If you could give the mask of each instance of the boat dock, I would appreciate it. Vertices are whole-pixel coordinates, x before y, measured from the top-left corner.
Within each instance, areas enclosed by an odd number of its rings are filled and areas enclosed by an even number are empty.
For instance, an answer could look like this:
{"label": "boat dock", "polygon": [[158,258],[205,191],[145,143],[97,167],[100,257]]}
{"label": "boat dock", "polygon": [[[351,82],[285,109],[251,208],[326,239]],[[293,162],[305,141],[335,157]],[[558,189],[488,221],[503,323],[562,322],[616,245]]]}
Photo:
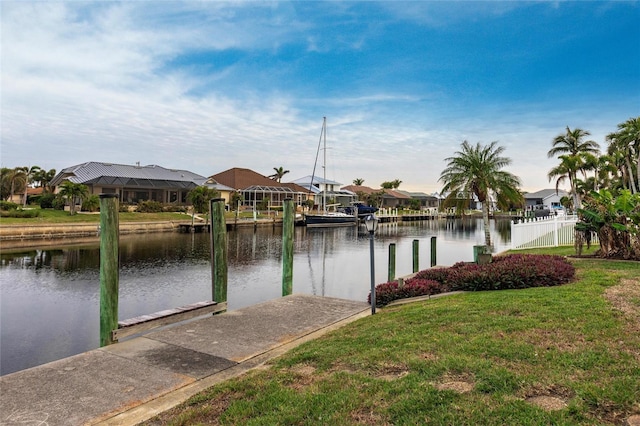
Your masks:
{"label": "boat dock", "polygon": [[177,324],[91,351],[0,377],[0,418],[3,425],[33,424],[66,425],[130,425],[139,423],[173,407],[199,392],[262,365],[296,346],[356,320],[370,315],[370,306],[366,303],[326,297],[297,294],[276,299],[229,312],[207,316]]}

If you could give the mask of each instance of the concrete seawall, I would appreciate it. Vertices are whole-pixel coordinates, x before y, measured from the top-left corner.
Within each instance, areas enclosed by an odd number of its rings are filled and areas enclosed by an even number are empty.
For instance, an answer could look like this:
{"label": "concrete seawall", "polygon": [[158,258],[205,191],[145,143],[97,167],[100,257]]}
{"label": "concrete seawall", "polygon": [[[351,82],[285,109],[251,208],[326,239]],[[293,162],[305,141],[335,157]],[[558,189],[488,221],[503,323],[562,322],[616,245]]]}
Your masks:
{"label": "concrete seawall", "polygon": [[[8,249],[25,248],[46,245],[71,244],[99,241],[98,230],[99,223],[94,222],[90,223],[48,224],[20,225],[0,225],[0,248],[4,250]],[[154,232],[175,232],[181,222],[175,221],[168,221],[164,222],[122,222],[119,227],[121,235]]]}

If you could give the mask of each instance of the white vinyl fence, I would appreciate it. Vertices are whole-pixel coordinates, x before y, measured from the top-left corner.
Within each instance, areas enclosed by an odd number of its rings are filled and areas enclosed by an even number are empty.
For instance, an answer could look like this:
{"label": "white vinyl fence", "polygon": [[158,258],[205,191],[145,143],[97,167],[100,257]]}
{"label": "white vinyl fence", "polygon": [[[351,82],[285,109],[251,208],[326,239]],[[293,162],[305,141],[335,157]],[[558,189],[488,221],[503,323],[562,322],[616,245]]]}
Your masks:
{"label": "white vinyl fence", "polygon": [[[568,245],[573,245],[575,236],[575,225],[577,222],[577,216],[573,215],[571,216],[556,216],[541,218],[536,218],[524,219],[523,222],[511,224],[511,244],[513,250]],[[598,244],[597,236],[593,233],[591,244]]]}

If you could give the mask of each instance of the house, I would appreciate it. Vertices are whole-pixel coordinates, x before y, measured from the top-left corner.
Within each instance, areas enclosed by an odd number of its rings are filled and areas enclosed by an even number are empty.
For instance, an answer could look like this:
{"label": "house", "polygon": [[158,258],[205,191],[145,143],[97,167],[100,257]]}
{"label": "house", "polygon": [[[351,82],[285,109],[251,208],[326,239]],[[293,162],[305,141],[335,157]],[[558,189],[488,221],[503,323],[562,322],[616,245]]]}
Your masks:
{"label": "house", "polygon": [[298,206],[304,205],[308,197],[308,190],[294,183],[281,183],[268,177],[246,168],[233,168],[211,176],[210,175],[209,179],[231,188],[242,196],[242,205],[251,207],[257,210],[257,206],[266,199],[269,207],[278,207],[282,206],[285,199],[290,198],[294,200],[294,204]]}
{"label": "house", "polygon": [[560,198],[569,196],[568,192],[560,189],[556,191],[556,189],[544,189],[536,192],[524,194],[526,210],[553,210],[563,208],[560,202]]}
{"label": "house", "polygon": [[325,196],[328,204],[339,204],[342,206],[348,206],[355,201],[356,201],[357,197],[355,193],[345,188],[340,188],[341,183],[320,177],[309,175],[291,182],[302,187],[308,192],[314,195],[312,197],[318,205],[320,197]]}
{"label": "house", "polygon": [[390,189],[375,189],[360,185],[350,185],[342,188],[343,191],[349,191],[361,195],[370,196],[377,193],[381,194],[380,200],[376,202],[378,207],[385,208],[390,208],[405,207],[411,205],[411,197],[399,191]]}
{"label": "house", "polygon": [[66,168],[59,172],[50,183],[52,187],[56,187],[55,192],[59,192],[59,185],[66,181],[87,185],[90,194],[98,194],[105,193],[118,194],[120,203],[132,204],[149,200],[165,203],[172,203],[185,204],[187,195],[190,190],[199,186],[206,185],[228,195],[230,189],[214,181],[208,181],[206,177],[185,170],[169,169],[156,165],[128,165],[99,162],[88,162]]}
{"label": "house", "polygon": [[395,191],[408,196],[413,200],[418,200],[420,204],[420,209],[431,209],[435,208],[436,209],[439,207],[440,201],[438,197],[431,195],[426,194],[422,192],[413,192],[398,190]]}

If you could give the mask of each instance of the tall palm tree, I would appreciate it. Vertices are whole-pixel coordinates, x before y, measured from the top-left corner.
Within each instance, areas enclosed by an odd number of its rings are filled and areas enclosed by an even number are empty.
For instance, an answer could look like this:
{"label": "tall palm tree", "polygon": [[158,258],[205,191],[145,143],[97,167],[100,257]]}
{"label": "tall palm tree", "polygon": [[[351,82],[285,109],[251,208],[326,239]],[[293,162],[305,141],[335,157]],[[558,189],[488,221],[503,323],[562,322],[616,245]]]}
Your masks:
{"label": "tall palm tree", "polygon": [[28,178],[23,168],[21,167],[17,167],[12,169],[8,168],[2,168],[2,187],[3,199],[7,199],[11,200],[16,193],[23,191],[26,193],[26,189],[28,182]]}
{"label": "tall palm tree", "polygon": [[271,178],[277,181],[277,182],[281,182],[282,177],[286,174],[290,172],[289,170],[284,170],[284,168],[283,167],[279,167],[277,168],[275,167],[273,168],[275,172],[274,174],[269,176]]}
{"label": "tall palm tree", "polygon": [[627,175],[629,187],[632,193],[636,193],[640,192],[640,117],[634,117],[618,125],[618,131],[607,135],[607,139],[609,143],[608,153],[613,156],[616,151],[623,157],[626,168],[625,173]]}
{"label": "tall palm tree", "polygon": [[51,169],[47,171],[42,169],[37,171],[33,178],[34,182],[37,182],[38,187],[42,187],[45,192],[51,192],[51,188],[49,184],[56,174],[56,169]]}
{"label": "tall palm tree", "polygon": [[74,216],[75,212],[76,203],[79,199],[81,201],[85,199],[89,196],[88,188],[85,184],[75,183],[67,180],[60,185],[59,195],[68,200],[70,204],[70,214]]}
{"label": "tall palm tree", "polygon": [[489,207],[492,192],[499,204],[504,205],[509,202],[522,203],[522,195],[519,190],[520,178],[502,169],[511,163],[511,159],[502,155],[505,148],[497,145],[497,142],[491,142],[488,146],[483,146],[478,143],[474,146],[465,141],[461,144],[461,150],[456,152],[454,156],[444,159],[448,162],[446,168],[442,171],[439,180],[444,183],[441,193],[450,193],[444,200],[445,206],[453,204],[459,192],[474,194],[482,205],[482,212],[486,245],[491,247],[489,213]]}
{"label": "tall palm tree", "polygon": [[26,206],[27,202],[27,190],[29,186],[35,182],[39,172],[42,170],[39,166],[25,166],[19,168],[24,171],[27,181],[24,190],[23,205]]}
{"label": "tall palm tree", "polygon": [[[584,141],[585,137],[589,136],[590,132],[577,128],[571,130],[567,125],[565,133],[557,136],[552,143],[552,147],[547,153],[549,158],[557,156],[561,159],[561,167],[570,167],[566,170],[569,180],[571,194],[574,200],[574,205],[577,209],[581,207],[581,201],[575,186],[578,171],[584,171],[584,154],[599,154],[599,145],[595,142],[591,140]],[[552,179],[550,170],[549,179]],[[565,160],[559,157],[565,156]]]}
{"label": "tall palm tree", "polygon": [[364,183],[364,179],[360,178],[357,178],[353,180],[353,184],[356,186],[360,186]]}

